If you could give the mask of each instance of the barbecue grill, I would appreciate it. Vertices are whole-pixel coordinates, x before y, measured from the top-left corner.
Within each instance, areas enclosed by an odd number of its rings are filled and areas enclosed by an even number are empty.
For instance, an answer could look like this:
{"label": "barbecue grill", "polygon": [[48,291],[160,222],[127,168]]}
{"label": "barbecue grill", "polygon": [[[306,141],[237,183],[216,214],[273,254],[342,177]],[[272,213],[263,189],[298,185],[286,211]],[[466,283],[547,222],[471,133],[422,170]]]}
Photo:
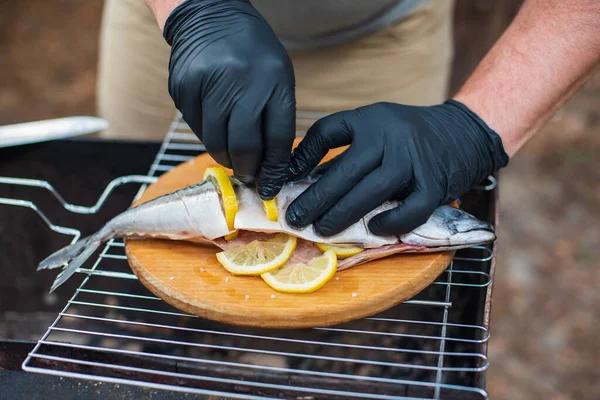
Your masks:
{"label": "barbecue grill", "polygon": [[[80,279],[81,283],[63,309],[22,363],[24,371],[66,377],[79,378],[230,398],[257,399],[355,399],[488,399],[485,389],[485,372],[488,367],[487,348],[493,273],[495,264],[496,243],[459,250],[445,272],[431,285],[413,298],[378,315],[337,326],[298,330],[251,329],[224,325],[180,312],[153,295],[139,282],[128,266],[122,240],[111,240],[96,257],[90,259],[71,280]],[[68,203],[48,181],[0,177],[0,184],[39,187],[58,200],[66,210],[76,214],[96,214],[118,186],[132,183],[141,185],[138,196],[163,173],[203,152],[205,148],[178,114],[174,120],[147,175],[122,176],[108,185],[94,206],[86,207]],[[476,217],[496,225],[497,180],[491,175],[486,182],[467,194],[460,205]],[[52,218],[30,201],[0,197],[1,205],[26,207],[35,211],[53,232],[78,240],[82,234],[77,229],[53,224]]]}

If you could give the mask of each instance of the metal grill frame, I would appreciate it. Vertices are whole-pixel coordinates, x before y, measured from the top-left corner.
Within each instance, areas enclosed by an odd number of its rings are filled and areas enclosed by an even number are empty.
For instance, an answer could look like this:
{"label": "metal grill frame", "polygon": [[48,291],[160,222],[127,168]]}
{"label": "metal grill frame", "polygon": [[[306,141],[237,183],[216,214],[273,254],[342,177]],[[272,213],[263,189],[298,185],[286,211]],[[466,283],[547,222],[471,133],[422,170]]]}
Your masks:
{"label": "metal grill frame", "polygon": [[[284,394],[281,398],[288,398],[285,393],[302,393],[308,396],[338,396],[347,398],[412,399],[417,397],[395,396],[345,390],[335,390],[286,384],[270,384],[256,380],[222,378],[205,375],[165,371],[51,355],[47,349],[65,348],[103,352],[123,356],[142,356],[157,359],[241,368],[251,371],[367,382],[375,384],[393,384],[432,389],[432,394],[428,398],[440,399],[444,391],[473,395],[477,398],[488,399],[485,389],[444,383],[444,374],[459,371],[482,375],[488,367],[487,344],[490,336],[488,330],[492,282],[495,260],[496,244],[474,247],[482,253],[481,257],[455,257],[447,270],[432,284],[445,286],[443,299],[410,299],[397,307],[418,306],[441,309],[442,321],[408,320],[373,317],[358,321],[359,330],[340,327],[313,328],[318,331],[337,332],[352,335],[392,335],[420,340],[435,340],[440,342],[436,351],[417,350],[293,339],[275,335],[260,335],[230,332],[225,329],[219,330],[188,328],[144,322],[127,321],[72,312],[73,305],[106,309],[122,309],[142,315],[159,314],[184,318],[199,318],[192,315],[153,308],[119,306],[101,302],[81,301],[80,297],[89,294],[120,297],[152,302],[164,302],[155,296],[96,290],[85,287],[96,278],[138,280],[127,264],[122,241],[110,240],[90,268],[80,268],[77,272],[84,275],[82,283],[21,365],[24,371],[67,377],[80,378],[231,398],[258,399],[281,397],[231,391],[217,390],[153,382],[128,378],[131,373],[217,383],[245,388],[270,389]],[[393,352],[420,352],[437,357],[436,365],[422,365],[376,362],[371,360],[342,358],[339,362],[376,365],[387,364],[407,368],[428,370],[435,374],[435,381],[422,381],[351,374],[344,374],[204,359],[194,359],[166,354],[148,353],[116,348],[90,346],[53,340],[51,335],[63,332],[78,335],[153,342],[178,346],[201,347],[268,354],[273,352],[257,349],[184,342],[150,337],[125,335],[63,327],[63,321],[69,318],[113,324],[134,324],[149,328],[164,328],[240,338],[288,342],[299,347],[306,345],[335,346]],[[70,212],[82,214],[96,213],[117,186],[130,183],[142,184],[134,200],[163,173],[205,150],[178,113],[174,119],[147,176],[127,176],[116,179],[110,183],[94,206],[86,207],[67,203],[47,181],[0,177],[0,184],[35,186],[48,190]],[[452,289],[458,286],[471,287],[485,292],[485,306],[483,319],[479,325],[456,324],[449,321]],[[390,327],[394,324],[413,326],[424,324],[439,327],[440,334],[434,337],[407,333],[394,333],[391,329],[378,332],[359,329],[362,321],[376,321]],[[57,233],[73,236],[73,243],[82,236],[78,230],[54,225],[34,203],[24,200],[0,198],[0,204],[31,208]],[[447,344],[453,341],[469,342],[480,346],[480,351],[469,353],[452,353],[446,351]],[[98,369],[109,369],[113,373],[81,373],[50,367],[57,364],[85,366]],[[478,367],[458,368],[444,366],[448,357],[472,357]],[[450,337],[447,331],[452,328],[473,329],[477,333],[471,338]],[[106,260],[118,260],[123,266],[122,270],[103,269]],[[488,184],[475,190],[495,191],[497,181],[490,176]],[[283,356],[318,358],[323,356],[283,351]],[[479,283],[461,283],[460,276],[478,276]],[[40,367],[35,361],[47,360],[50,366]],[[470,268],[457,269],[454,262],[458,262]],[[485,272],[483,264],[490,266],[490,273]]]}

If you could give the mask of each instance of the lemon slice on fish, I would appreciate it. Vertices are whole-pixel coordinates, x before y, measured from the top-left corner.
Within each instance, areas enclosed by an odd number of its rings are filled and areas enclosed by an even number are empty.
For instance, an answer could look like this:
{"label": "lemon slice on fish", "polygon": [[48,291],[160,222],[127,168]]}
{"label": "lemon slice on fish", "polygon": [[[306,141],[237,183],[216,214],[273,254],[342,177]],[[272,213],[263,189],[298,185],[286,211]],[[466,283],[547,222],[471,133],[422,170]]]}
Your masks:
{"label": "lemon slice on fish", "polygon": [[255,240],[249,243],[237,246],[233,246],[224,251],[220,252],[216,254],[217,259],[223,266],[227,270],[233,274],[238,275],[258,275],[283,266],[291,257],[296,247],[297,242],[297,238],[286,234],[281,233],[269,239],[265,240]]}
{"label": "lemon slice on fish", "polygon": [[[212,181],[220,195],[220,200],[227,223],[229,229],[233,231],[235,218],[238,211],[238,201],[229,176],[224,168],[220,167],[211,167],[206,169],[202,180],[210,179]],[[226,239],[233,238],[234,233],[227,235]]]}
{"label": "lemon slice on fish", "polygon": [[347,245],[335,245],[320,243],[315,243],[318,249],[323,252],[330,250],[334,252],[338,259],[341,259],[356,255],[364,251],[363,248]]}
{"label": "lemon slice on fish", "polygon": [[337,269],[337,257],[333,251],[329,250],[322,255],[314,258],[305,263],[300,263],[289,265],[260,275],[266,283],[272,288],[277,291],[285,293],[311,293],[323,287],[328,281],[332,279]]}
{"label": "lemon slice on fish", "polygon": [[275,222],[278,220],[278,211],[275,197],[274,199],[268,200],[262,200],[266,215],[269,220]]}

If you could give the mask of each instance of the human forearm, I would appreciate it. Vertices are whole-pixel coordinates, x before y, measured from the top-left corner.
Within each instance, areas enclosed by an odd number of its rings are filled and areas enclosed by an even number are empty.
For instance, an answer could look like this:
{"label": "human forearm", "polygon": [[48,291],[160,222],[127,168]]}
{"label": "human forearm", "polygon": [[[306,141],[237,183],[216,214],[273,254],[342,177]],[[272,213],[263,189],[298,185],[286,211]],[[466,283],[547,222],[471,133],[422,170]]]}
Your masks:
{"label": "human forearm", "polygon": [[153,13],[162,32],[165,22],[172,10],[180,4],[186,0],[144,0],[146,4],[150,9]]}
{"label": "human forearm", "polygon": [[512,24],[488,53],[453,99],[465,104],[487,122],[502,138],[506,152],[512,157],[541,127],[572,94],[590,77],[600,60],[600,3],[596,0],[527,0]]}

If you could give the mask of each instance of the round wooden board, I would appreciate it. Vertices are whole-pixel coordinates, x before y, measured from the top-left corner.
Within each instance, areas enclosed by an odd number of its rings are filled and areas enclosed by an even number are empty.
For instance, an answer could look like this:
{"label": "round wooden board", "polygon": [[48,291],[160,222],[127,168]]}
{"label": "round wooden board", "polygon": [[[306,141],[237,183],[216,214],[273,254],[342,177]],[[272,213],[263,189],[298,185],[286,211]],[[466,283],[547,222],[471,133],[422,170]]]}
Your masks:
{"label": "round wooden board", "polygon": [[[131,268],[143,284],[153,293],[175,307],[186,312],[223,323],[258,327],[281,328],[305,328],[337,324],[372,315],[390,308],[415,295],[434,281],[448,266],[455,252],[419,254],[401,254],[354,267],[340,272],[320,290],[310,294],[285,294],[274,291],[259,277],[242,277],[231,275],[216,260],[215,253],[221,251],[215,246],[201,245],[182,241],[129,239],[125,241],[125,249]],[[135,205],[200,181],[206,167],[218,165],[207,153],[183,164],[161,176],[157,182],[149,187]],[[325,160],[343,151],[339,149],[331,152]]]}

